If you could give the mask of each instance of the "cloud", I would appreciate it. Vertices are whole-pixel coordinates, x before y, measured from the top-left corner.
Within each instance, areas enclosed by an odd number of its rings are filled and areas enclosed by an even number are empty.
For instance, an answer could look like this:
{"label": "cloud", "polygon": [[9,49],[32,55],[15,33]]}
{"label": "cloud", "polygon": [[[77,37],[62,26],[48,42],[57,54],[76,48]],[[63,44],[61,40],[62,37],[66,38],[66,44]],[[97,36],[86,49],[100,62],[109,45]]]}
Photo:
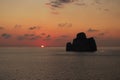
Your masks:
{"label": "cloud", "polygon": [[99,30],[94,29],[90,28],[86,31],[89,32],[98,32]]}
{"label": "cloud", "polygon": [[40,27],[38,26],[33,26],[29,28],[29,30],[33,30],[40,29]]}
{"label": "cloud", "polygon": [[82,6],[87,6],[88,4],[84,1],[86,0],[77,0],[75,3],[75,5]]}
{"label": "cloud", "polygon": [[45,38],[45,39],[42,40],[51,40],[51,35],[47,35]]}
{"label": "cloud", "polygon": [[13,36],[10,35],[12,34],[5,33],[4,33],[0,36],[3,37],[4,39],[8,39]]}
{"label": "cloud", "polygon": [[59,22],[58,27],[64,28],[62,27],[72,27],[72,23],[60,23]]}
{"label": "cloud", "polygon": [[0,30],[3,30],[5,28],[1,26],[0,25]]}
{"label": "cloud", "polygon": [[53,10],[55,10],[55,8],[62,8],[62,4],[57,2],[58,1],[53,0],[55,1],[51,1],[48,3],[45,4],[49,6],[48,7],[52,9]]}
{"label": "cloud", "polygon": [[21,25],[16,24],[14,27],[15,28],[21,28],[23,26]]}
{"label": "cloud", "polygon": [[[106,5],[106,1],[108,5],[109,1],[108,3],[109,0],[108,1],[106,0],[92,0],[89,2],[86,0],[49,0],[49,2],[45,4],[52,10],[55,10],[52,12],[51,13],[55,15],[59,15],[60,13],[56,10],[63,8],[67,5],[69,4],[73,4],[81,7],[88,7],[95,6],[92,8],[94,8],[100,11],[106,11],[107,12],[111,10],[107,8],[103,5]],[[115,2],[116,2],[116,1],[115,0]],[[54,13],[54,11],[55,11],[55,12]]]}
{"label": "cloud", "polygon": [[58,23],[58,27],[65,27],[67,23],[60,23],[59,25]]}
{"label": "cloud", "polygon": [[40,35],[30,34],[23,34],[25,35],[19,36],[16,38],[19,40],[36,40],[41,38],[41,36]]}
{"label": "cloud", "polygon": [[51,38],[51,35],[47,35],[46,38]]}
{"label": "cloud", "polygon": [[[90,4],[96,6],[96,9],[102,11],[106,11],[107,12],[111,10],[103,6],[110,3],[108,2],[112,2],[109,0],[93,0],[93,2],[94,3]],[[116,1],[115,0],[115,2],[116,2]]]}
{"label": "cloud", "polygon": [[65,4],[72,3],[77,1],[79,0],[50,0],[50,2],[45,4],[48,5],[53,8],[62,8]]}
{"label": "cloud", "polygon": [[31,38],[29,39],[31,40],[36,40],[41,38],[41,36],[35,36]]}

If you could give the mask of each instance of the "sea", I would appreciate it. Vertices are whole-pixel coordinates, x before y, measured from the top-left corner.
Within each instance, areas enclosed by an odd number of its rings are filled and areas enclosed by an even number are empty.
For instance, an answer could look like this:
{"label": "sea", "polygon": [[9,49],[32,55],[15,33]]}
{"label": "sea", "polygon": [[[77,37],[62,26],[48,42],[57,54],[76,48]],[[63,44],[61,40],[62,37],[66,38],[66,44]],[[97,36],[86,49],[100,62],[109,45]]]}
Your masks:
{"label": "sea", "polygon": [[65,47],[47,47],[43,48],[37,47],[0,47],[0,80],[120,80],[120,47],[99,47],[97,52],[66,52]]}

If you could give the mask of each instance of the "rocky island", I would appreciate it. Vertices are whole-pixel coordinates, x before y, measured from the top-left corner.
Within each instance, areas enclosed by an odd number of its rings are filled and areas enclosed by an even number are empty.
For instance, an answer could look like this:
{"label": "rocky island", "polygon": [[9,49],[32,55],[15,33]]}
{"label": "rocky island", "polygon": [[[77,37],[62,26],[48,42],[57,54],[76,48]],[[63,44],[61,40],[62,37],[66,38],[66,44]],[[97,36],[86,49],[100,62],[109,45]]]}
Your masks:
{"label": "rocky island", "polygon": [[85,33],[83,32],[79,32],[81,33],[78,33],[75,39],[74,38],[72,44],[71,42],[67,42],[66,47],[66,51],[71,51],[84,52],[92,52],[97,51],[97,48],[95,40],[93,37],[89,38],[87,38]]}

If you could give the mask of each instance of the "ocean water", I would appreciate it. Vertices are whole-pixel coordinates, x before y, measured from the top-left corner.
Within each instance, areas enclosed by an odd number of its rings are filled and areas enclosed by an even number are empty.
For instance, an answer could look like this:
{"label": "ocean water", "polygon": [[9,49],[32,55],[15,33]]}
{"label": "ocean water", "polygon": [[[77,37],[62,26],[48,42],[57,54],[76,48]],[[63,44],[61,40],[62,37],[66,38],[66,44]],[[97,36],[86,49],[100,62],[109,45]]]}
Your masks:
{"label": "ocean water", "polygon": [[0,80],[120,80],[120,47],[100,47],[97,52],[91,53],[93,52],[81,52],[83,53],[77,52],[66,52],[64,47],[52,47],[48,48],[30,47],[1,47],[0,50]]}

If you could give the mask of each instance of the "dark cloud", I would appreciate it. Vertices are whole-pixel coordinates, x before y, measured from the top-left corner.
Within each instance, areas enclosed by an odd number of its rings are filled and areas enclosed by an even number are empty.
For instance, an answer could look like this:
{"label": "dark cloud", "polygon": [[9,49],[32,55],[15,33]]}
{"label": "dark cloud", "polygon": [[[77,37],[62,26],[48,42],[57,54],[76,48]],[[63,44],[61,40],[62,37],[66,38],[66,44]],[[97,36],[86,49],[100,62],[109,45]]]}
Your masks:
{"label": "dark cloud", "polygon": [[102,6],[107,5],[105,3],[109,4],[108,3],[112,1],[108,0],[109,1],[105,0],[107,1],[101,0],[94,0],[93,4],[91,5],[95,4],[94,5],[98,7],[97,9],[101,11],[106,11],[107,12],[111,10],[105,7]]}
{"label": "dark cloud", "polygon": [[30,27],[29,30],[33,30],[40,29],[40,27],[38,26],[32,26],[34,27]]}
{"label": "dark cloud", "polygon": [[58,23],[58,27],[65,27],[67,23],[60,23],[59,25]]}
{"label": "dark cloud", "polygon": [[31,40],[36,40],[41,38],[41,36],[35,36],[31,38],[29,39]]}
{"label": "dark cloud", "polygon": [[4,38],[4,39],[8,39],[12,37],[11,34],[5,33],[4,33],[0,36]]}
{"label": "dark cloud", "polygon": [[53,8],[62,8],[65,4],[72,3],[77,1],[79,0],[50,0],[50,2],[45,4],[48,5]]}
{"label": "dark cloud", "polygon": [[21,25],[16,24],[14,27],[15,28],[21,28],[23,26]]}
{"label": "dark cloud", "polygon": [[65,27],[72,27],[72,23],[60,23],[59,22],[58,27],[62,27],[60,28]]}
{"label": "dark cloud", "polygon": [[1,26],[0,25],[0,30],[3,30],[5,28]]}
{"label": "dark cloud", "polygon": [[51,35],[47,35],[44,40],[51,40]]}
{"label": "dark cloud", "polygon": [[98,32],[100,30],[90,28],[86,31],[89,32]]}
{"label": "dark cloud", "polygon": [[51,40],[51,35],[49,35],[45,36],[46,37],[42,40],[46,41]]}
{"label": "dark cloud", "polygon": [[[110,9],[107,9],[106,7],[104,7],[104,5],[107,5],[105,4],[107,2],[103,0],[93,0],[90,3],[85,0],[49,0],[49,2],[45,4],[48,6],[51,10],[55,10],[53,12],[50,12],[55,15],[61,14],[57,10],[61,8],[64,8],[65,5],[71,4],[71,3],[75,5],[77,5],[81,7],[89,7],[89,6],[94,6],[94,8],[96,8],[97,10],[99,10],[99,11],[106,11],[106,12],[109,11]],[[109,0],[108,0],[109,1]],[[108,4],[108,3],[107,4]],[[55,11],[55,12],[54,12]]]}
{"label": "dark cloud", "polygon": [[77,0],[55,0],[60,2],[63,3],[68,3],[76,1]]}
{"label": "dark cloud", "polygon": [[51,35],[47,35],[46,38],[51,38]]}
{"label": "dark cloud", "polygon": [[45,4],[49,6],[48,7],[52,9],[53,10],[55,10],[55,8],[62,8],[62,4],[58,4],[58,3],[54,1],[55,2],[51,1],[48,3]]}
{"label": "dark cloud", "polygon": [[19,40],[36,40],[41,38],[41,36],[40,35],[30,34],[23,34],[25,35],[19,36],[16,38]]}

